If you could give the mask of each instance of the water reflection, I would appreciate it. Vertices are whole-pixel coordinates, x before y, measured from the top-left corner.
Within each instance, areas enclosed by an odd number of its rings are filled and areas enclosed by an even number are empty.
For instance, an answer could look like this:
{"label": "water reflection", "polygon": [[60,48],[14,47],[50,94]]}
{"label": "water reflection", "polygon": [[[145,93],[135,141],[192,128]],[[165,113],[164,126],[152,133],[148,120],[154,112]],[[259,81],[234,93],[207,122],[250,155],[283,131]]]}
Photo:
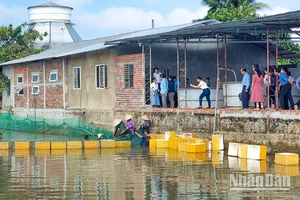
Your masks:
{"label": "water reflection", "polygon": [[[13,152],[5,150],[0,150],[0,163],[1,199],[50,199],[54,198],[61,199],[262,199],[266,198],[273,199],[298,199],[300,182],[298,166],[285,166],[273,164],[272,157],[262,161],[242,159],[224,156],[224,152],[196,153],[187,153],[169,149],[119,148],[121,149],[112,149],[58,150],[54,151],[44,150],[35,151],[21,150]],[[251,173],[262,174],[271,173],[291,176],[291,191],[231,191],[229,178],[230,173]]]}

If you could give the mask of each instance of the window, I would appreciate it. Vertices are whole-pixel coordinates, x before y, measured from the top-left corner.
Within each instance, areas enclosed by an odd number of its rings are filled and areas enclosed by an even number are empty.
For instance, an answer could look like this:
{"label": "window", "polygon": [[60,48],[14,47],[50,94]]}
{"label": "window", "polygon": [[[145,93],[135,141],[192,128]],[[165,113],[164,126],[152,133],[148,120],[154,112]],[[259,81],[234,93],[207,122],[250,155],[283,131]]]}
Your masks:
{"label": "window", "polygon": [[17,84],[23,84],[23,74],[21,75],[17,75]]}
{"label": "window", "polygon": [[18,93],[18,95],[24,95],[24,91],[22,87],[18,87],[13,91],[16,93]]}
{"label": "window", "polygon": [[23,96],[24,94],[24,89],[22,88],[18,93],[18,95]]}
{"label": "window", "polygon": [[38,83],[39,81],[39,74],[37,73],[32,73],[32,78],[31,82],[34,83]]}
{"label": "window", "polygon": [[74,67],[73,70],[73,89],[81,89],[81,67]]}
{"label": "window", "polygon": [[35,95],[39,94],[39,86],[33,86],[32,89],[32,94]]}
{"label": "window", "polygon": [[105,64],[100,64],[102,65],[96,65],[96,87],[97,89],[102,88],[106,88],[108,87],[107,80],[107,67],[109,67]]}
{"label": "window", "polygon": [[52,82],[56,82],[57,80],[57,71],[52,71],[50,72],[49,81]]}
{"label": "window", "polygon": [[134,87],[134,65],[132,64],[126,64],[124,67],[124,76],[125,88],[129,88]]}

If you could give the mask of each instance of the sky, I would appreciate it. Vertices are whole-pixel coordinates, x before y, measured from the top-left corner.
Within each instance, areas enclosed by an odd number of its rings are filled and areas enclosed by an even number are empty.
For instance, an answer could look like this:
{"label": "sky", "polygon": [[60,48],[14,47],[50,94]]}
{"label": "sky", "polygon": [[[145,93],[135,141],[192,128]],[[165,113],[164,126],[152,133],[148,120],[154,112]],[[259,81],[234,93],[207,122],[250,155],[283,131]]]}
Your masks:
{"label": "sky", "polygon": [[[206,15],[208,8],[203,5],[200,0],[114,0],[51,0],[55,3],[73,8],[71,19],[75,29],[81,37],[83,39],[89,39],[101,37],[123,33],[151,28],[151,20],[154,19],[155,27],[171,26],[180,24],[189,23],[194,19],[202,18]],[[6,26],[11,23],[16,26],[28,21],[28,12],[27,7],[48,3],[48,0],[0,0],[0,26],[2,25]],[[269,15],[287,12],[290,11],[300,10],[300,0],[259,0],[257,1],[266,3],[272,8],[259,11],[259,15]]]}

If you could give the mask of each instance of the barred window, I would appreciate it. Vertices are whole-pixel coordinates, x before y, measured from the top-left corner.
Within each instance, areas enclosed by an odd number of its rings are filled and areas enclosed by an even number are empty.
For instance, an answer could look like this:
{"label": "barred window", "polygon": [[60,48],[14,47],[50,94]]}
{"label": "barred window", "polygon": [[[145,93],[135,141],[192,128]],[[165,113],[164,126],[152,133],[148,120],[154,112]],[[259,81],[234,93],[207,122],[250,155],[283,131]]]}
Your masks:
{"label": "barred window", "polygon": [[130,88],[134,87],[134,65],[132,64],[126,64],[124,67],[124,76],[125,88]]}
{"label": "barred window", "polygon": [[80,89],[81,89],[81,67],[73,67],[73,89],[77,90]]}
{"label": "barred window", "polygon": [[100,65],[96,65],[96,87],[97,89],[102,88],[106,88],[108,87],[107,80],[107,73],[108,65],[106,64],[102,64]]}

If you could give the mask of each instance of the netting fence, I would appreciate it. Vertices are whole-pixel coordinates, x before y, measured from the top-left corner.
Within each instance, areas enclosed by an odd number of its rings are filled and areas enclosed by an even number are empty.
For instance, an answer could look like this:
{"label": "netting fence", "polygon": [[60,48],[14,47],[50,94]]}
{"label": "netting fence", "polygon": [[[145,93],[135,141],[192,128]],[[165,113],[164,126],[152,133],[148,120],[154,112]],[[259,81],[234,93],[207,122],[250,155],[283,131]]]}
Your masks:
{"label": "netting fence", "polygon": [[42,133],[53,134],[77,136],[81,136],[88,135],[97,137],[97,134],[103,134],[103,139],[112,139],[113,137],[112,133],[109,131],[93,126],[89,124],[77,117],[64,119],[50,119],[33,116],[34,117],[21,117],[10,114],[2,114],[0,117],[0,127],[1,133],[6,130],[10,130],[26,132]]}

